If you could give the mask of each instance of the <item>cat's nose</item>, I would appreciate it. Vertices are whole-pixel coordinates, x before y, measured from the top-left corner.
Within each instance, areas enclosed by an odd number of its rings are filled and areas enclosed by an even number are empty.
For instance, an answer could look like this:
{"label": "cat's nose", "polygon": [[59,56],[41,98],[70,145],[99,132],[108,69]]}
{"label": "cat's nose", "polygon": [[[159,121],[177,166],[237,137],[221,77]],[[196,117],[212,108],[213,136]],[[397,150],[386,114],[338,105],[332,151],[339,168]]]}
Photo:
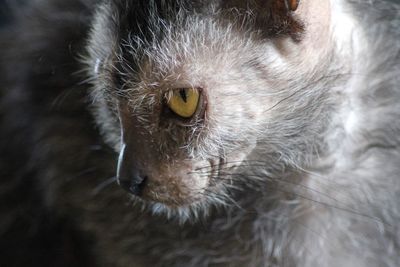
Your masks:
{"label": "cat's nose", "polygon": [[130,193],[137,196],[142,196],[144,190],[147,184],[148,179],[147,176],[142,173],[136,165],[133,159],[133,155],[130,151],[125,144],[123,144],[121,150],[118,162],[117,175],[117,180],[119,185],[124,189]]}
{"label": "cat's nose", "polygon": [[132,171],[129,176],[124,175],[123,177],[119,176],[118,177],[118,182],[119,184],[123,189],[136,196],[141,196],[145,187],[146,187],[148,179],[146,175],[142,175],[137,171]]}

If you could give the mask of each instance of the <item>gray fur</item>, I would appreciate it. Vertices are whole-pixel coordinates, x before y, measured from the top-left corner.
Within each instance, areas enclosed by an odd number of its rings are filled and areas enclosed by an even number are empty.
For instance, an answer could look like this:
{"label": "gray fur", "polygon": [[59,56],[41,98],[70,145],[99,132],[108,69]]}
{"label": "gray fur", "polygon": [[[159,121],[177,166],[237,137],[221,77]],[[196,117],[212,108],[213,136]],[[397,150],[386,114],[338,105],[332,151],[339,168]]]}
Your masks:
{"label": "gray fur", "polygon": [[[64,132],[41,136],[30,157],[41,163],[38,178],[45,205],[59,216],[71,217],[78,230],[95,240],[91,250],[99,266],[281,266],[385,266],[396,267],[400,261],[400,91],[400,41],[400,5],[391,1],[344,1],[332,1],[334,16],[329,44],[311,51],[307,58],[301,57],[308,34],[305,24],[305,39],[295,40],[288,35],[270,36],[256,28],[257,12],[249,1],[248,10],[235,9],[235,1],[196,2],[182,1],[160,13],[153,1],[149,1],[144,36],[133,30],[124,33],[123,15],[117,6],[129,1],[113,1],[97,4],[95,14],[75,71],[84,69],[90,98],[90,109],[102,138],[115,152],[82,152],[92,141],[93,133],[76,132],[76,140]],[[194,173],[199,180],[208,177],[214,183],[199,202],[174,208],[132,198],[117,187],[103,183],[105,179],[114,175],[119,151],[124,141],[121,135],[121,103],[126,103],[136,123],[157,146],[156,152],[168,163],[177,151],[203,168]],[[152,115],[164,92],[177,84],[200,86],[207,89],[211,105],[206,124],[194,123],[189,136],[184,128],[168,121],[162,131]],[[210,175],[211,167],[207,161],[225,159],[218,175]],[[341,18],[349,18],[348,32],[337,30],[343,26]],[[67,156],[68,161],[49,160],[59,153]],[[97,171],[76,176],[77,172],[94,167]],[[39,127],[40,132],[47,133],[52,125]],[[72,158],[79,154],[79,161]]]}

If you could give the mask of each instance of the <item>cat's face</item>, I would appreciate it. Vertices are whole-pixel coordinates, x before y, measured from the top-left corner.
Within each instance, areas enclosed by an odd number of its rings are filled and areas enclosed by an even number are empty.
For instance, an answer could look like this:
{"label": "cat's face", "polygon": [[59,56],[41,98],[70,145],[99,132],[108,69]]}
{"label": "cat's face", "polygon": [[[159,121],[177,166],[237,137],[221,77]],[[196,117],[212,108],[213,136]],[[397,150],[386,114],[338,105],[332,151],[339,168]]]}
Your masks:
{"label": "cat's face", "polygon": [[[298,84],[302,71],[297,69],[302,64],[286,61],[285,55],[298,41],[301,25],[291,17],[281,17],[278,25],[293,25],[278,32],[260,30],[259,22],[271,17],[264,14],[259,18],[240,9],[231,9],[236,1],[223,1],[217,4],[186,3],[186,9],[181,9],[183,3],[159,4],[140,4],[122,5],[123,0],[105,6],[98,13],[89,47],[89,67],[94,80],[93,96],[95,105],[94,113],[106,140],[114,147],[119,154],[117,175],[120,185],[146,202],[158,203],[171,208],[198,206],[224,201],[224,195],[234,186],[239,169],[252,159],[252,154],[265,155],[265,160],[276,154],[276,161],[285,160],[286,150],[305,142],[299,135],[315,131],[312,127],[304,130],[313,114],[298,115],[306,108],[308,102],[320,96],[306,92],[308,99],[281,104],[296,92],[301,92],[304,88]],[[266,169],[274,169],[275,161],[261,163],[266,165]],[[278,11],[273,3],[268,8]],[[297,1],[290,1],[294,10]],[[289,43],[289,47],[279,46],[285,42]]]}

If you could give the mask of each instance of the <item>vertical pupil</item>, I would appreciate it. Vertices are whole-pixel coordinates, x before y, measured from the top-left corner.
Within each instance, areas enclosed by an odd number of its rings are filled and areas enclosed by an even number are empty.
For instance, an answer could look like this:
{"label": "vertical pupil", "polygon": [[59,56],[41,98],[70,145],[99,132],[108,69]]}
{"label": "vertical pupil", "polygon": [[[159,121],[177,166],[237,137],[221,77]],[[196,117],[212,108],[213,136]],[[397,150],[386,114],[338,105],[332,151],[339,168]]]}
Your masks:
{"label": "vertical pupil", "polygon": [[187,98],[186,89],[181,89],[180,88],[179,93],[182,99],[185,103],[187,102]]}

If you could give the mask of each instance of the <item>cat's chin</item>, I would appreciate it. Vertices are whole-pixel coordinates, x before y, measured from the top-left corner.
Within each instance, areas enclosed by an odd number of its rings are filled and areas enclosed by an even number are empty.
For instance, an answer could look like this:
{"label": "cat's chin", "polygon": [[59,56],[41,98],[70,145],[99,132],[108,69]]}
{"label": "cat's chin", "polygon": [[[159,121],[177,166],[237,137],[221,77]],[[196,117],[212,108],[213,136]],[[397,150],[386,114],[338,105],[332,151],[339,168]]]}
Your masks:
{"label": "cat's chin", "polygon": [[[221,208],[225,208],[231,204],[232,198],[228,196],[227,192],[223,192],[223,186],[210,188],[210,189],[208,194],[200,194],[194,198],[183,199],[179,200],[173,199],[165,199],[162,201],[147,200],[139,197],[135,197],[135,204],[140,206],[143,211],[150,212],[152,215],[161,216],[171,220],[176,220],[182,223],[191,222],[195,222],[201,219],[207,218],[210,214],[211,210],[216,207]],[[213,191],[218,191],[219,193],[213,193]]]}
{"label": "cat's chin", "polygon": [[209,217],[211,208],[216,204],[210,202],[206,200],[198,200],[193,202],[189,204],[181,205],[171,205],[164,203],[159,202],[145,201],[141,199],[137,199],[136,203],[142,206],[142,209],[147,211],[156,216],[161,216],[166,218],[170,220],[175,220],[181,223],[185,223],[189,222],[194,223],[201,219]]}

